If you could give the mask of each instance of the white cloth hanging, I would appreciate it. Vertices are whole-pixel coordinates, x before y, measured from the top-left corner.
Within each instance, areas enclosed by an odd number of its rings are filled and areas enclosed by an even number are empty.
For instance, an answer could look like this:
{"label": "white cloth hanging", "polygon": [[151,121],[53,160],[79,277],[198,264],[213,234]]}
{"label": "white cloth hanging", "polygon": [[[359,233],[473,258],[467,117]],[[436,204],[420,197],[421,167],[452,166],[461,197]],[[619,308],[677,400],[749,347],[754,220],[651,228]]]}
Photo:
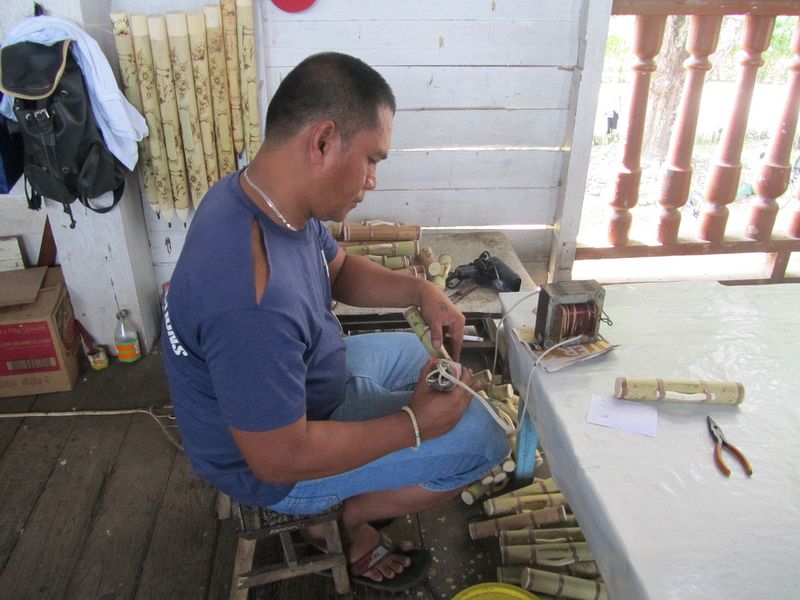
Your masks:
{"label": "white cloth hanging", "polygon": [[[86,84],[93,113],[108,148],[129,170],[134,170],[138,157],[137,143],[149,134],[145,119],[126,99],[118,86],[108,60],[95,40],[74,23],[55,17],[45,15],[26,18],[9,30],[3,42],[3,46],[25,41],[51,45],[65,39],[72,39],[71,48],[74,57],[82,71]],[[13,98],[6,94],[0,103],[0,113],[12,120],[16,120],[12,107]]]}

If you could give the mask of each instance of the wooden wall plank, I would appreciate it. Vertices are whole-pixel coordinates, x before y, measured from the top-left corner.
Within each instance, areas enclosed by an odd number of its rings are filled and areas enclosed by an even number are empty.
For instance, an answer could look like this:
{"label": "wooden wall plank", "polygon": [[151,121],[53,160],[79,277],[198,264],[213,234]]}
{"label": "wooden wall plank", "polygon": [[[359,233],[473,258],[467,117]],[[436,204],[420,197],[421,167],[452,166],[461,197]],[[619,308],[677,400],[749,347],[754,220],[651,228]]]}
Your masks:
{"label": "wooden wall plank", "polygon": [[311,54],[326,51],[337,51],[353,55],[380,69],[397,65],[510,65],[531,66],[576,64],[579,40],[576,20],[507,20],[490,23],[478,20],[451,20],[365,21],[359,20],[319,21],[310,19],[273,23],[267,21],[264,32],[266,50],[271,66],[292,67]]}

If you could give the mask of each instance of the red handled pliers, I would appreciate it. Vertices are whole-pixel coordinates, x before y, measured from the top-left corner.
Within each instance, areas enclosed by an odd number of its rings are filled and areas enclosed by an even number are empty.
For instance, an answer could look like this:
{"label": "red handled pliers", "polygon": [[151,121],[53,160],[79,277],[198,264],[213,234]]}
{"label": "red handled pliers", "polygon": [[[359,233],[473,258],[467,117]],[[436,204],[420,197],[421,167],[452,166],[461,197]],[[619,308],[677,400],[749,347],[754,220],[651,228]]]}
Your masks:
{"label": "red handled pliers", "polygon": [[721,429],[715,421],[709,416],[707,416],[707,423],[709,431],[715,443],[714,456],[715,462],[724,475],[729,477],[731,472],[722,459],[722,447],[727,450],[740,462],[748,476],[752,476],[753,471],[751,466],[744,454],[736,447],[729,443],[726,439]]}

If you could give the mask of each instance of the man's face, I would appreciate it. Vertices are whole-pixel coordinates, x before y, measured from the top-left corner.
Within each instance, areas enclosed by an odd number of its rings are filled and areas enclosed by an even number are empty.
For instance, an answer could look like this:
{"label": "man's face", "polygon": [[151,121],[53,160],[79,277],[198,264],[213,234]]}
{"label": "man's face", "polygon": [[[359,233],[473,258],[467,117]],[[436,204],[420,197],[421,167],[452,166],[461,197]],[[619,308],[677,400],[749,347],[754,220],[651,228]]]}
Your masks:
{"label": "man's face", "polygon": [[376,169],[379,162],[387,157],[390,147],[393,122],[393,116],[390,108],[382,107],[379,113],[379,124],[375,129],[358,131],[345,149],[342,145],[340,137],[333,151],[324,190],[324,205],[320,208],[325,214],[320,216],[324,220],[342,221],[350,211],[356,207],[364,198],[366,192],[375,188],[377,183]]}

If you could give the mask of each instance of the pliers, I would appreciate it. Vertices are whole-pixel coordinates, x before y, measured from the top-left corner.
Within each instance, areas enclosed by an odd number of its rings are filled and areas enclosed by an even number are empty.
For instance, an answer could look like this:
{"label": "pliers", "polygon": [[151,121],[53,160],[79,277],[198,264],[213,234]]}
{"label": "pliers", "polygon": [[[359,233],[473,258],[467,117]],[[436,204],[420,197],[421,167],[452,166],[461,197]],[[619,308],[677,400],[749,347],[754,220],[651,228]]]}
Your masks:
{"label": "pliers", "polygon": [[709,416],[707,416],[707,423],[709,431],[715,443],[714,456],[715,462],[718,467],[727,478],[732,473],[722,459],[722,448],[728,450],[742,465],[748,476],[752,476],[753,471],[751,466],[744,454],[736,447],[729,443],[726,439],[721,429],[715,421]]}

